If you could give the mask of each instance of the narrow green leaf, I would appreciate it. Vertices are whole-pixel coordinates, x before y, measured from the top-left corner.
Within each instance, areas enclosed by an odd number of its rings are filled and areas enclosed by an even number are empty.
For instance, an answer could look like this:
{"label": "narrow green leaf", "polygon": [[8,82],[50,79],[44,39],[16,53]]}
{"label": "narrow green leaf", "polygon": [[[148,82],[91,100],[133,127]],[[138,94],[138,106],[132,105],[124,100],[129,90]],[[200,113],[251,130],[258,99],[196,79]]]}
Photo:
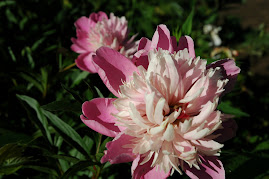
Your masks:
{"label": "narrow green leaf", "polygon": [[35,63],[32,56],[31,48],[27,46],[25,49],[26,50],[26,54],[28,59],[28,61],[31,66],[31,68],[34,68],[35,67]]}
{"label": "narrow green leaf", "polygon": [[81,104],[76,101],[75,102],[68,100],[63,100],[59,101],[55,101],[45,105],[41,106],[41,108],[45,109],[45,110],[53,112],[54,111],[71,111],[79,113],[81,113]]}
{"label": "narrow green leaf", "polygon": [[67,179],[71,177],[71,176],[77,172],[82,170],[90,166],[97,165],[97,163],[95,163],[90,160],[85,160],[87,161],[81,161],[75,164],[71,167],[62,175],[61,179]]}
{"label": "narrow green leaf", "polygon": [[194,4],[195,6],[195,1],[193,0],[192,3],[192,9],[189,15],[186,20],[183,24],[181,30],[182,34],[185,35],[190,35],[192,30],[192,23],[194,15],[195,8]]}
{"label": "narrow green leaf", "polygon": [[218,109],[225,113],[235,115],[237,117],[249,117],[249,114],[246,113],[242,111],[238,108],[232,106],[229,102],[223,102],[225,101],[221,102],[218,106]]}
{"label": "narrow green leaf", "polygon": [[79,72],[75,79],[74,79],[72,84],[71,87],[72,88],[78,84],[90,74],[90,73],[86,71],[81,71],[83,72]]}
{"label": "narrow green leaf", "polygon": [[65,85],[61,83],[61,86],[68,92],[81,104],[84,102],[77,92],[76,92],[70,88],[66,87]]}
{"label": "narrow green leaf", "polygon": [[74,163],[74,164],[80,161],[78,158],[70,156],[62,155],[58,154],[60,155],[53,155],[48,157],[50,157],[58,159],[60,159],[70,162]]}
{"label": "narrow green leaf", "polygon": [[42,38],[38,40],[32,45],[31,50],[34,51],[36,50],[41,43],[43,43],[43,42],[46,38],[47,37],[42,37]]}
{"label": "narrow green leaf", "polygon": [[34,165],[36,166],[32,165],[23,165],[23,168],[28,168],[41,172],[51,174],[55,176],[58,176],[57,172],[53,169],[51,168],[40,166],[38,166]]}
{"label": "narrow green leaf", "polygon": [[255,151],[269,150],[269,140],[265,140],[267,141],[264,141],[258,144],[254,150]]}
{"label": "narrow green leaf", "polygon": [[[80,136],[73,128],[58,117],[50,112],[43,109],[42,110],[42,111],[45,115],[50,121],[57,129],[54,129],[58,131],[60,130],[61,132],[74,141],[83,149],[84,149],[83,153],[87,155],[88,154],[89,156],[88,150],[86,145]],[[65,136],[61,136],[64,138],[65,140]],[[58,128],[59,130],[57,130]],[[79,148],[78,149],[79,151]]]}
{"label": "narrow green leaf", "polygon": [[8,51],[10,55],[13,62],[16,62],[16,58],[10,46],[8,47]]}
{"label": "narrow green leaf", "polygon": [[[42,112],[38,102],[34,99],[30,97],[23,95],[17,95],[19,94],[15,95],[20,99],[24,101],[31,107],[35,110],[38,118],[43,127],[40,127],[40,129],[43,135],[46,136],[50,144],[53,144],[52,140],[48,127],[48,123],[46,118]],[[39,124],[38,126],[40,126]]]}
{"label": "narrow green leaf", "polygon": [[42,93],[43,93],[44,89],[42,85],[39,80],[36,79],[36,78],[29,74],[24,73],[20,73],[20,76],[27,81],[31,83]]}
{"label": "narrow green leaf", "polygon": [[99,89],[95,86],[93,87],[96,89],[97,93],[99,96],[99,97],[104,98],[104,96]]}
{"label": "narrow green leaf", "polygon": [[3,1],[1,2],[0,3],[0,8],[6,6],[11,5],[17,3],[14,1]]}

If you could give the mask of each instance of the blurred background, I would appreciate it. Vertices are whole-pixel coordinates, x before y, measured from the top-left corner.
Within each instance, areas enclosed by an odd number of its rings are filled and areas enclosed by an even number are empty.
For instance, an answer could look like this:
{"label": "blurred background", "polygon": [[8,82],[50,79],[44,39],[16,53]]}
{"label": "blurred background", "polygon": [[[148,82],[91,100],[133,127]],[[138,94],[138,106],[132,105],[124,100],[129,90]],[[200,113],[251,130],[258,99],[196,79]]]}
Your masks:
{"label": "blurred background", "polygon": [[[0,119],[0,178],[131,178],[130,164],[124,164],[112,165],[99,163],[105,149],[105,144],[112,139],[95,133],[80,121],[81,105],[84,101],[101,96],[112,96],[102,83],[98,75],[84,72],[72,64],[78,55],[70,50],[71,38],[76,36],[74,23],[80,16],[88,16],[91,12],[105,11],[108,15],[111,11],[117,16],[125,16],[129,23],[130,31],[130,36],[138,33],[136,40],[145,37],[151,39],[158,24],[166,24],[174,36],[189,35],[194,39],[196,55],[211,62],[224,58],[233,58],[241,69],[236,86],[232,92],[223,97],[221,103],[218,108],[225,113],[234,115],[238,126],[236,137],[226,142],[220,157],[226,171],[226,178],[242,178],[269,179],[269,163],[269,122],[268,118],[269,96],[269,25],[268,0],[201,0],[197,1],[181,0],[150,0],[146,1],[132,0],[94,0],[22,0],[0,0],[0,56],[2,63],[0,76],[2,93],[1,98]],[[180,174],[175,174],[170,178],[178,178]]]}

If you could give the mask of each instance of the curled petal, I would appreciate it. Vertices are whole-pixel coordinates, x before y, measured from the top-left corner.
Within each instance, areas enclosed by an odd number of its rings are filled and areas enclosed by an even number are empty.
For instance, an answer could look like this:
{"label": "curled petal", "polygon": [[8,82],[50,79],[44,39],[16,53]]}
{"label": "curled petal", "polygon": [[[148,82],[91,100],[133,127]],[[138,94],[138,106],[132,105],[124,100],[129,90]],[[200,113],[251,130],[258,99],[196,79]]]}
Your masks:
{"label": "curled petal", "polygon": [[203,178],[208,179],[210,178],[215,179],[225,179],[225,170],[224,170],[222,162],[216,157],[212,156],[200,156],[200,158],[202,162],[203,163],[199,164],[200,170],[199,170],[194,167],[190,168],[189,165],[185,164],[184,165],[185,171],[188,176],[193,179],[201,179],[199,178],[205,179]]}
{"label": "curled petal", "polygon": [[96,71],[93,60],[93,55],[94,57],[95,53],[86,53],[79,55],[77,59],[76,60],[76,65],[82,70],[87,71],[91,73],[96,73]]}
{"label": "curled petal", "polygon": [[105,15],[107,14],[101,11],[97,12],[99,13],[94,13],[90,14],[89,19],[90,19],[90,23],[91,27],[94,27],[97,22],[100,21],[105,20],[103,19],[108,19],[107,15]]}
{"label": "curled petal", "polygon": [[191,58],[195,58],[195,56],[194,43],[192,38],[188,36],[183,36],[179,39],[179,43],[177,51],[179,50],[183,50],[183,49],[187,48],[190,56]]}
{"label": "curled petal", "polygon": [[153,157],[147,162],[141,165],[140,163],[145,159],[140,156],[139,154],[134,161],[133,161],[131,169],[132,171],[132,175],[133,179],[142,179],[140,178],[149,179],[153,179],[151,178],[158,179],[166,179],[170,174],[170,172],[166,173],[162,170],[157,169],[157,167],[151,167],[152,161],[153,161]]}
{"label": "curled petal", "polygon": [[129,81],[129,77],[131,77],[133,73],[133,72],[138,71],[136,66],[127,58],[118,52],[114,50],[107,47],[100,47],[96,52],[97,55],[92,59],[95,63],[96,70],[106,86],[115,96],[119,97],[118,90],[119,92],[119,87],[121,86],[123,81],[125,82]]}
{"label": "curled petal", "polygon": [[152,37],[151,49],[155,49],[162,48],[163,50],[167,50],[171,52],[175,51],[174,50],[171,44],[172,44],[170,34],[170,32],[166,26],[162,24],[158,26],[157,29],[154,34],[153,39]]}
{"label": "curled petal", "polygon": [[231,91],[235,84],[237,77],[237,76],[240,72],[240,68],[236,66],[235,61],[232,59],[221,59],[223,60],[219,60],[215,62],[214,62],[207,66],[207,69],[212,68],[216,68],[220,66],[223,79],[229,79],[228,83],[225,85],[224,89],[225,89],[224,93],[229,93],[227,92]]}
{"label": "curled petal", "polygon": [[89,127],[94,130],[102,134],[110,137],[114,137],[121,131],[120,128],[114,125],[116,119],[110,114],[112,113],[116,113],[118,112],[115,108],[112,103],[115,99],[111,98],[95,98],[95,99],[83,103],[82,107],[83,115],[80,116],[82,121]]}
{"label": "curled petal", "polygon": [[140,39],[138,47],[138,50],[143,50],[141,49],[149,51],[151,46],[151,41],[148,39],[144,37]]}
{"label": "curled petal", "polygon": [[115,137],[113,141],[107,143],[106,146],[107,150],[105,151],[105,155],[102,157],[101,162],[102,163],[109,161],[112,164],[121,163],[130,162],[134,160],[136,156],[132,153],[132,149],[130,148],[124,148],[124,144],[125,145],[132,143],[129,141],[134,138],[130,136],[123,133],[120,133]]}
{"label": "curled petal", "polygon": [[90,27],[91,27],[90,25],[90,21],[87,17],[83,16],[84,17],[79,18],[74,24],[77,29],[81,30],[86,32],[89,31]]}

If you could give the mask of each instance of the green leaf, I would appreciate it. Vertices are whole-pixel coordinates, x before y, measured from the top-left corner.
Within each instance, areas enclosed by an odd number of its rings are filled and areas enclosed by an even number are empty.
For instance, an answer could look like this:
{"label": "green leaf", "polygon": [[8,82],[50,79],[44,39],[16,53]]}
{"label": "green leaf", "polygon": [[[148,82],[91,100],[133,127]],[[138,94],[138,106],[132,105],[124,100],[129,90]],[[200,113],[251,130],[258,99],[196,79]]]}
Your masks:
{"label": "green leaf", "polygon": [[19,133],[15,131],[5,130],[7,129],[0,128],[0,146],[2,146],[9,143],[18,143],[18,142],[22,143],[26,143],[31,141],[32,139],[33,138],[23,133]]}
{"label": "green leaf", "polygon": [[71,87],[72,88],[78,84],[84,79],[87,78],[87,77],[90,73],[86,71],[81,71],[83,72],[79,72],[75,79],[74,79],[72,84]]}
{"label": "green leaf", "polygon": [[[75,147],[81,152],[87,156],[88,154],[89,156],[89,152],[86,145],[80,136],[73,128],[58,117],[50,112],[43,109],[42,110],[42,111],[45,115],[56,128],[54,129],[58,132],[60,132],[60,134],[66,134],[64,135],[60,135],[66,140],[71,142],[72,145],[74,142],[78,144],[79,144],[79,148],[78,146],[73,146]],[[65,138],[68,137],[69,139]],[[68,140],[71,139],[72,141]]]}
{"label": "green leaf", "polygon": [[194,7],[195,1],[191,2],[193,3],[191,12],[190,13],[186,20],[183,24],[181,30],[182,34],[185,35],[190,35],[192,30],[192,23],[194,15],[195,5]]}
{"label": "green leaf", "polygon": [[81,113],[81,104],[76,101],[74,102],[69,101],[71,100],[61,100],[59,101],[55,101],[45,105],[41,106],[41,108],[45,109],[45,110],[53,112],[56,111],[71,111],[79,113]]}
{"label": "green leaf", "polygon": [[61,82],[61,86],[75,98],[73,99],[75,99],[81,104],[84,102],[77,92],[76,93],[73,89],[69,88],[63,84]]}
{"label": "green leaf", "polygon": [[257,145],[255,149],[254,148],[255,153],[257,151],[269,150],[269,140],[265,141],[264,141]]}
{"label": "green leaf", "polygon": [[51,168],[40,166],[38,166],[34,165],[36,166],[32,165],[24,165],[23,168],[28,168],[41,172],[51,174],[55,176],[58,176],[57,172],[53,169]]}
{"label": "green leaf", "polygon": [[37,78],[29,74],[24,73],[20,73],[20,76],[27,81],[31,83],[43,94],[44,89],[43,88],[43,87],[39,80],[35,79]]}
{"label": "green leaf", "polygon": [[97,93],[99,96],[99,97],[104,98],[104,96],[99,89],[95,86],[93,87],[96,89]]}
{"label": "green leaf", "polygon": [[48,127],[48,123],[46,118],[42,112],[38,102],[34,99],[30,97],[23,95],[17,95],[19,94],[15,95],[20,99],[24,101],[36,111],[37,116],[39,120],[42,125],[42,127],[41,128],[40,124],[37,124],[39,127],[44,137],[45,136],[46,136],[50,144],[53,144],[52,140]]}
{"label": "green leaf", "polygon": [[16,62],[16,57],[13,52],[10,46],[8,46],[8,51],[10,55],[13,62]]}
{"label": "green leaf", "polygon": [[8,175],[13,173],[20,169],[24,163],[28,162],[26,158],[21,156],[24,149],[25,148],[16,144],[7,144],[0,148],[0,174],[4,174]]}
{"label": "green leaf", "polygon": [[223,102],[225,101],[221,102],[218,106],[218,109],[225,113],[235,115],[237,117],[249,117],[249,114],[246,113],[242,111],[238,108],[234,107],[229,103],[231,102]]}
{"label": "green leaf", "polygon": [[70,156],[62,155],[51,155],[53,156],[48,156],[50,157],[58,159],[61,159],[75,164],[76,163],[80,161],[78,158]]}
{"label": "green leaf", "polygon": [[67,179],[71,177],[71,176],[77,172],[82,170],[90,166],[97,165],[97,163],[95,163],[90,160],[85,160],[87,161],[81,161],[75,164],[71,167],[62,175],[61,179]]}

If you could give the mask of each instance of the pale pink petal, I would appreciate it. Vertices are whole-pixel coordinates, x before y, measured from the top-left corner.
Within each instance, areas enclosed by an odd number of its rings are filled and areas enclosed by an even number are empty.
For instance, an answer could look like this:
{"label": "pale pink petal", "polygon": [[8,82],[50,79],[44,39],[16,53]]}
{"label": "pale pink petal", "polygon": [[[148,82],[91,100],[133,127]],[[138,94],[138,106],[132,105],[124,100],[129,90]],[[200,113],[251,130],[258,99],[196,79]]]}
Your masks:
{"label": "pale pink petal", "polygon": [[170,39],[171,38],[170,36],[170,32],[166,26],[166,25],[161,24],[163,25],[158,25],[157,29],[154,34],[153,39],[152,37],[151,49],[155,49],[156,47],[156,49],[161,48],[164,50],[169,50],[170,52],[174,52],[173,51]]}
{"label": "pale pink petal", "polygon": [[135,179],[166,179],[170,174],[170,172],[166,173],[162,170],[161,171],[156,168],[158,167],[151,167],[151,166],[153,159],[152,157],[149,161],[142,165],[140,163],[145,159],[138,155],[136,159],[133,161],[131,169],[132,173],[132,178]]}
{"label": "pale pink petal", "polygon": [[179,50],[183,50],[183,49],[187,48],[190,56],[191,58],[195,58],[195,56],[194,43],[192,38],[188,36],[183,36],[179,39],[179,43],[177,51]]}
{"label": "pale pink petal", "polygon": [[93,63],[93,56],[96,54],[94,53],[86,53],[79,55],[77,59],[76,60],[76,65],[82,70],[87,71],[91,73],[95,73],[97,72]]}
{"label": "pale pink petal", "polygon": [[113,104],[112,104],[115,99],[113,98],[96,98],[92,100],[84,102],[82,106],[82,109],[83,115],[80,116],[82,121],[89,127],[97,132],[110,137],[114,137],[121,131],[120,128],[114,125],[116,119],[110,114],[112,113],[116,113],[118,112],[115,108]]}
{"label": "pale pink petal", "polygon": [[97,50],[96,55],[93,60],[95,63],[96,70],[106,86],[115,96],[119,97],[118,90],[119,92],[119,88],[123,81],[125,82],[130,80],[129,79],[136,70],[137,73],[137,67],[127,58],[118,52],[107,47],[102,47]]}
{"label": "pale pink petal", "polygon": [[132,150],[133,149],[124,147],[124,145],[132,143],[131,142],[130,140],[134,138],[130,136],[123,133],[120,133],[115,137],[113,141],[107,143],[106,146],[107,150],[105,151],[105,155],[102,157],[101,162],[102,163],[107,162],[107,161],[111,163],[112,164],[129,162],[133,161],[136,157],[136,155],[132,153]]}
{"label": "pale pink petal", "polygon": [[190,168],[185,162],[184,167],[185,171],[188,176],[193,179],[225,179],[225,170],[224,170],[222,162],[216,157],[212,156],[200,156],[200,158],[202,162],[202,164],[199,164],[200,170],[199,170],[194,167]]}
{"label": "pale pink petal", "polygon": [[207,69],[212,68],[220,67],[222,73],[223,79],[229,79],[229,81],[224,88],[225,89],[224,94],[230,92],[233,88],[237,79],[237,76],[240,72],[240,68],[236,66],[235,61],[232,59],[221,59],[223,60],[219,60],[215,62],[214,62],[207,66]]}

